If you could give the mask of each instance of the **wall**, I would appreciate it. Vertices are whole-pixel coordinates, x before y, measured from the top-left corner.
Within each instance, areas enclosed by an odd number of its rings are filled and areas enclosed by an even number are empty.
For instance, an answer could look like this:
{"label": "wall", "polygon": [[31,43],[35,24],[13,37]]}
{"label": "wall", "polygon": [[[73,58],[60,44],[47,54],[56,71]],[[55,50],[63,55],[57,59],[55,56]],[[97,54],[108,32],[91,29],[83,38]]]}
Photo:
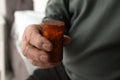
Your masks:
{"label": "wall", "polygon": [[0,0],[0,15],[5,15],[6,11],[5,6],[5,0]]}

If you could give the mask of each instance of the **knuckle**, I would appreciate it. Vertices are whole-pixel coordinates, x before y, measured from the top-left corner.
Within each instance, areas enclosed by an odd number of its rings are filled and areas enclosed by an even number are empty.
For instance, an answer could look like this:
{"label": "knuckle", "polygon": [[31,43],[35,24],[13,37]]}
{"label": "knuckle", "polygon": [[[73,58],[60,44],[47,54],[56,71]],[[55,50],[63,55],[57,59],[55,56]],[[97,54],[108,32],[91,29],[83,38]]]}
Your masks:
{"label": "knuckle", "polygon": [[50,46],[51,44],[51,42],[47,39],[43,37],[42,39],[41,37],[41,45],[46,44]]}
{"label": "knuckle", "polygon": [[40,48],[42,47],[42,41],[40,40],[41,41],[37,41],[36,44],[37,47]]}
{"label": "knuckle", "polygon": [[31,64],[35,65],[33,66],[38,66],[39,64],[39,62],[35,60],[32,60]]}
{"label": "knuckle", "polygon": [[24,32],[24,36],[25,36],[27,41],[30,41],[31,38],[35,38],[35,34],[32,33],[37,31],[37,28],[36,30],[35,25],[30,25],[26,27]]}
{"label": "knuckle", "polygon": [[36,44],[35,43],[36,47],[41,48],[42,48],[42,44],[44,43],[44,39],[43,41],[42,37],[36,36],[36,38],[34,39],[37,39],[33,41],[37,41],[35,42]]}
{"label": "knuckle", "polygon": [[36,36],[36,40],[37,44],[42,44],[42,36],[41,38],[39,34],[37,35]]}

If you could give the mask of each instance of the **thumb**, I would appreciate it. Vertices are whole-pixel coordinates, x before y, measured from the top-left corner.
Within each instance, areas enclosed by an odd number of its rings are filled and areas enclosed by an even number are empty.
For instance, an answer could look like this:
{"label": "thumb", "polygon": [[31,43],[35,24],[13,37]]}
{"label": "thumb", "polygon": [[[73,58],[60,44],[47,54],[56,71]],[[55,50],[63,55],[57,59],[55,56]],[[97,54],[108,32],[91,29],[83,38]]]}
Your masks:
{"label": "thumb", "polygon": [[70,44],[72,40],[70,36],[64,35],[64,45]]}

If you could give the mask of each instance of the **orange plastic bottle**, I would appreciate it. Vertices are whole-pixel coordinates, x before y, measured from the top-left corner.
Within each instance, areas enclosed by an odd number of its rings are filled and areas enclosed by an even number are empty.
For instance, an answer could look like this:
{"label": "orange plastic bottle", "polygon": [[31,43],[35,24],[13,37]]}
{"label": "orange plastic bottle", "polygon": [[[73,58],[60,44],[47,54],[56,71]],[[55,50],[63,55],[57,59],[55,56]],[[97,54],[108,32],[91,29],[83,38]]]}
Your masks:
{"label": "orange plastic bottle", "polygon": [[51,63],[57,63],[62,61],[63,55],[63,40],[64,26],[65,25],[64,22],[56,20],[46,20],[41,23],[41,27],[42,35],[52,42],[53,46],[53,49],[50,53],[49,51],[50,58],[49,59]]}

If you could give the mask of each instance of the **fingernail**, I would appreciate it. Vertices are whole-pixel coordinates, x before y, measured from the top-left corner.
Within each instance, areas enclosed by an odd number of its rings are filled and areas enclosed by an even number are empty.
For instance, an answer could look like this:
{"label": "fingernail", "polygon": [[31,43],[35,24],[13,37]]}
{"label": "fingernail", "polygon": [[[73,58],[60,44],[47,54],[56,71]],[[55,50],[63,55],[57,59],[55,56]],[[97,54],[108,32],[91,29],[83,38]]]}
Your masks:
{"label": "fingernail", "polygon": [[43,44],[43,49],[48,50],[46,51],[51,51],[52,49],[50,44],[45,44],[47,43]]}
{"label": "fingernail", "polygon": [[40,61],[45,62],[48,60],[48,57],[44,55],[41,55],[40,57]]}

